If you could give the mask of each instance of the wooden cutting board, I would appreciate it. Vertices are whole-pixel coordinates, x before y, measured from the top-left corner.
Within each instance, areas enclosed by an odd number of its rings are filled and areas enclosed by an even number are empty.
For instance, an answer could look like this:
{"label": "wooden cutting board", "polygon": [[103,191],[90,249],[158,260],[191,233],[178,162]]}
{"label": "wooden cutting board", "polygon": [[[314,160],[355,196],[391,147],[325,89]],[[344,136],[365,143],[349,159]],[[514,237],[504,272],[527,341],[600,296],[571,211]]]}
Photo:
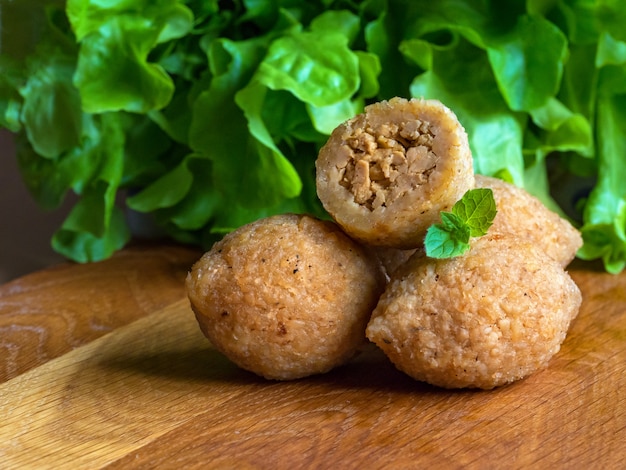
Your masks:
{"label": "wooden cutting board", "polygon": [[186,271],[200,253],[176,246],[131,247],[103,263],[63,266],[30,275],[0,287],[0,371],[3,375],[0,390],[0,467],[4,469],[191,468],[369,468],[619,468],[626,457],[626,273],[615,277],[600,271],[596,265],[575,264],[570,271],[584,293],[583,306],[560,353],[552,361],[549,368],[513,385],[489,391],[447,391],[416,382],[397,371],[373,348],[349,364],[324,375],[285,383],[266,381],[237,368],[215,351],[201,333],[185,298],[182,284]]}

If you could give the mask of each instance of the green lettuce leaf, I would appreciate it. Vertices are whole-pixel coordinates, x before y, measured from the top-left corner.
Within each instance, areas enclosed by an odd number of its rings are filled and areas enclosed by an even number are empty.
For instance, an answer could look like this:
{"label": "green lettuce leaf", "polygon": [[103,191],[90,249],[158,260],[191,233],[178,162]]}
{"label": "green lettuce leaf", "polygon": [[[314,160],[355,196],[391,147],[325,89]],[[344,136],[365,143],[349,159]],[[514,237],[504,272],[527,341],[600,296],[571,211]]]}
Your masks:
{"label": "green lettuce leaf", "polygon": [[151,29],[149,20],[141,18],[120,16],[112,18],[101,26],[98,31],[87,36],[82,40],[74,82],[81,94],[84,111],[91,113],[122,110],[140,113],[164,107],[170,100],[174,92],[174,83],[159,64],[148,63],[148,54],[156,44],[158,33]]}
{"label": "green lettuce leaf", "polygon": [[122,22],[127,21],[133,18],[149,20],[151,24],[146,24],[145,29],[151,29],[157,33],[156,42],[160,43],[185,36],[193,27],[194,13],[179,0],[116,0],[103,2],[87,0],[67,0],[67,17],[79,43],[90,34],[100,34],[102,26],[115,18],[122,18]]}
{"label": "green lettuce leaf", "polygon": [[567,40],[563,32],[552,23],[541,17],[521,15],[513,29],[501,36],[487,42],[487,54],[501,93],[510,109],[514,111],[529,111],[542,106],[558,91],[567,54]]}
{"label": "green lettuce leaf", "polygon": [[623,270],[626,265],[626,186],[623,179],[626,174],[626,105],[626,95],[614,95],[612,96],[603,96],[599,103],[598,113],[599,155],[598,182],[589,195],[584,211],[584,223],[582,230],[584,245],[578,255],[584,259],[592,259],[601,258],[608,272],[617,273]]}
{"label": "green lettuce leaf", "polygon": [[468,134],[476,172],[503,178],[525,188],[582,228],[584,243],[580,258],[602,258],[609,273],[625,268],[623,166],[626,81],[626,14],[618,0],[514,0],[506,2],[475,0],[366,0],[360,3],[341,0],[240,0],[229,2],[193,0],[24,0],[3,3],[0,21],[0,126],[17,134],[19,171],[35,200],[45,208],[55,208],[72,192],[79,201],[53,239],[54,248],[74,260],[102,260],[124,244],[130,235],[124,212],[141,211],[168,235],[183,242],[207,246],[226,232],[260,217],[285,211],[306,212],[328,218],[316,196],[314,163],[318,151],[334,128],[372,102],[399,96],[439,99],[456,113]]}
{"label": "green lettuce leaf", "polygon": [[43,157],[55,159],[63,153],[81,144],[82,118],[81,99],[76,89],[71,86],[71,82],[75,67],[73,60],[69,57],[57,55],[52,55],[50,60],[40,63],[29,77],[25,85],[18,90],[23,99],[21,110],[21,121],[34,150]]}
{"label": "green lettuce leaf", "polygon": [[111,115],[104,115],[99,123],[102,129],[102,136],[107,136],[97,142],[97,150],[100,154],[99,164],[92,180],[80,190],[81,197],[74,207],[61,227],[53,236],[52,245],[60,253],[80,262],[86,262],[106,258],[125,245],[131,236],[120,208],[116,206],[116,196],[122,178],[124,157],[124,133],[119,121]]}
{"label": "green lettuce leaf", "polygon": [[174,92],[174,84],[171,78],[160,65],[149,61],[148,56],[158,44],[184,36],[191,30],[193,23],[193,14],[188,8],[176,1],[164,0],[156,2],[138,1],[121,1],[102,4],[84,0],[69,0],[67,7],[68,17],[80,46],[78,61],[74,82],[81,94],[84,110],[93,113],[121,110],[143,113],[164,107],[170,100]]}

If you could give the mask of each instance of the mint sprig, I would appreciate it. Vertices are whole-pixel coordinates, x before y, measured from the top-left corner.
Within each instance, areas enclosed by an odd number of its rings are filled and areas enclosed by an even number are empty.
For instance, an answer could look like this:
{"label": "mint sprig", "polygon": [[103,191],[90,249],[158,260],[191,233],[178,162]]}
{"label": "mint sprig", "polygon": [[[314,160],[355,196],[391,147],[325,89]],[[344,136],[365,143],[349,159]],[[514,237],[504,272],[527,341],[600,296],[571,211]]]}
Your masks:
{"label": "mint sprig", "polygon": [[497,212],[496,205],[492,190],[488,188],[478,188],[467,191],[461,199],[455,203],[450,212],[442,211],[441,216],[442,223],[432,225],[428,230],[424,241],[427,256],[440,259],[456,257],[462,255],[470,249],[470,237],[479,237],[485,235],[492,224]]}

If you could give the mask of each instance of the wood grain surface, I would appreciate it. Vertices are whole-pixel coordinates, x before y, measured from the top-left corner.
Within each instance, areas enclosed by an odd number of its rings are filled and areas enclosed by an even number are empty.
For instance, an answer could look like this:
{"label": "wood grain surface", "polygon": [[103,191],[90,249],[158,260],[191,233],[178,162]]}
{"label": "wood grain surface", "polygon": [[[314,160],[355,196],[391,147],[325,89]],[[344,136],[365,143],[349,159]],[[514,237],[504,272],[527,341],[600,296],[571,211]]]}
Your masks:
{"label": "wood grain surface", "polygon": [[[96,310],[102,317],[111,319],[104,333],[94,334],[92,328],[80,327],[90,336],[82,341],[74,332],[76,342],[59,355],[45,350],[55,342],[36,341],[38,364],[0,385],[0,467],[10,469],[35,468],[275,468],[620,468],[626,456],[626,273],[615,277],[582,264],[573,266],[572,275],[583,291],[583,305],[562,348],[547,369],[515,384],[490,391],[447,391],[416,382],[394,369],[374,347],[347,365],[324,375],[283,383],[264,380],[237,368],[211,347],[200,332],[181,288],[181,274],[195,255],[187,251],[167,251],[166,261],[155,261],[153,251],[120,254],[134,258],[133,264],[119,269],[143,272],[148,265],[160,272],[161,282],[143,284],[141,289],[130,289],[125,300],[112,301],[108,295],[92,296],[91,302],[78,298],[57,299],[55,315],[74,314],[77,325]],[[50,283],[65,285],[64,279],[74,279],[79,266],[69,266],[15,283],[34,295]],[[15,308],[5,286],[0,288],[0,318]],[[85,272],[83,289],[88,290],[99,274]],[[61,321],[66,336],[71,330]]]}
{"label": "wood grain surface", "polygon": [[117,253],[111,258],[102,262],[82,265],[67,263],[25,276],[0,286],[0,383],[64,353],[82,345],[134,320],[168,305],[184,296],[183,281],[190,266],[201,255],[199,251],[181,246],[166,244],[143,244],[135,245]]}

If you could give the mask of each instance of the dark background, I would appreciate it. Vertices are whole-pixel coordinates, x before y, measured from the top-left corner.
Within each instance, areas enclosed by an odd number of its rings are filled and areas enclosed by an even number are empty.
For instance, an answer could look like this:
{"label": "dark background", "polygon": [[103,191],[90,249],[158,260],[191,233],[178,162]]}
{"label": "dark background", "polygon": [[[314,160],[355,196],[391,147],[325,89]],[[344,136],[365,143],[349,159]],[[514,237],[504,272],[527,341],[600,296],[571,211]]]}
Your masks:
{"label": "dark background", "polygon": [[5,130],[0,130],[0,285],[23,275],[64,261],[62,257],[54,252],[50,246],[50,240],[52,235],[62,222],[71,207],[67,202],[61,209],[50,212],[42,210],[36,203],[23,183],[17,166],[11,134]]}

